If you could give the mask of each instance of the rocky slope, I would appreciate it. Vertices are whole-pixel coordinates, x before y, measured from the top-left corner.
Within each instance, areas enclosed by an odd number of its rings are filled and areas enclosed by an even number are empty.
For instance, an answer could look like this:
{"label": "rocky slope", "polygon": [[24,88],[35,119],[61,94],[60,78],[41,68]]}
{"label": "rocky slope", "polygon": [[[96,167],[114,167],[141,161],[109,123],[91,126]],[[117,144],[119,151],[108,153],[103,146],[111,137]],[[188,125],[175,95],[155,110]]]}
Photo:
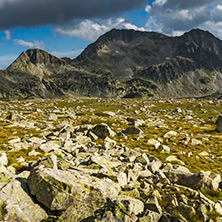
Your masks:
{"label": "rocky slope", "polygon": [[15,102],[0,102],[0,220],[9,222],[20,221],[36,222],[51,221],[89,222],[110,221],[116,222],[120,221],[139,222],[145,221],[156,222],[220,222],[222,217],[222,184],[221,179],[222,167],[221,163],[222,129],[222,117],[217,118],[221,108],[221,101],[185,99],[181,100],[132,100],[96,99],[42,100],[38,99]]}
{"label": "rocky slope", "polygon": [[96,42],[90,45],[75,60],[67,59],[59,59],[41,50],[33,49],[22,53],[7,69],[0,72],[1,83],[0,92],[1,98],[14,97],[34,97],[51,98],[77,95],[80,96],[115,97],[198,97],[207,96],[220,93],[222,86],[222,41],[218,39],[208,32],[203,31],[199,29],[192,30],[180,37],[170,37],[154,32],[142,32],[131,30],[118,30],[114,29],[99,38]]}

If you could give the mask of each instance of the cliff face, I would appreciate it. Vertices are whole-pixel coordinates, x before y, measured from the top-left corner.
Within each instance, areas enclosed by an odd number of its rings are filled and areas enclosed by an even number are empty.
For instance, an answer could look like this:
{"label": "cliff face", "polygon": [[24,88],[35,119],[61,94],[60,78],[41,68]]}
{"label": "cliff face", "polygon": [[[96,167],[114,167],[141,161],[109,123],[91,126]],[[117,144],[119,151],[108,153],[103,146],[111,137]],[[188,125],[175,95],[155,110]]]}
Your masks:
{"label": "cliff face", "polygon": [[198,29],[192,30],[180,37],[169,37],[165,35],[153,32],[143,32],[131,30],[118,30],[114,29],[99,38],[96,42],[90,45],[74,60],[56,58],[44,51],[35,49],[24,52],[5,70],[0,73],[3,83],[6,82],[7,87],[2,87],[2,85],[0,90],[4,96],[5,88],[7,88],[7,95],[14,94],[37,97],[59,97],[69,95],[106,97],[128,97],[132,96],[147,97],[151,96],[158,97],[191,97],[208,96],[219,92],[222,87],[222,41],[218,39],[208,32]]}

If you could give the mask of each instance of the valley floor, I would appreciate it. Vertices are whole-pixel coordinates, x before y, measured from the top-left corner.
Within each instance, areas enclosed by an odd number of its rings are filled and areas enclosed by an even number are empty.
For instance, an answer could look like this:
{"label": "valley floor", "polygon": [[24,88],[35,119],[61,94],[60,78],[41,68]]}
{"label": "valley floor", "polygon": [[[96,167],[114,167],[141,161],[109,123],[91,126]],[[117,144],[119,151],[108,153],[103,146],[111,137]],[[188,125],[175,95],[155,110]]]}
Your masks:
{"label": "valley floor", "polygon": [[[167,100],[123,99],[77,98],[73,99],[57,100],[40,99],[20,101],[0,102],[0,146],[1,150],[0,165],[0,220],[17,221],[24,219],[28,221],[40,221],[44,220],[59,221],[183,221],[222,221],[222,184],[220,180],[222,173],[222,134],[215,131],[217,117],[222,113],[222,100],[172,99]],[[25,209],[22,215],[12,198],[17,198],[27,205],[36,204],[32,215],[29,208],[21,204],[20,209]],[[17,196],[9,195],[12,191],[21,193]],[[22,186],[27,188],[26,193],[22,194]],[[70,174],[76,179],[69,179]]]}

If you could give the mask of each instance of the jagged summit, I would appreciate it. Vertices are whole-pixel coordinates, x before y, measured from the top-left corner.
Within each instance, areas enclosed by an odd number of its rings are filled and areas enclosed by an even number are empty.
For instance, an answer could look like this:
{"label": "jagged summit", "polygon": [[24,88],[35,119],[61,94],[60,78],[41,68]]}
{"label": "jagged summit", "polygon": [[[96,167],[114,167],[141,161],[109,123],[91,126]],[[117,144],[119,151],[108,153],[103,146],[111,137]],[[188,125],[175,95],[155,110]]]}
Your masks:
{"label": "jagged summit", "polygon": [[9,69],[15,66],[17,66],[21,64],[25,64],[28,65],[31,63],[35,65],[39,64],[43,64],[47,65],[51,64],[58,65],[63,65],[65,62],[62,60],[54,56],[43,50],[39,49],[30,49],[26,51],[21,53],[19,57],[9,66]]}

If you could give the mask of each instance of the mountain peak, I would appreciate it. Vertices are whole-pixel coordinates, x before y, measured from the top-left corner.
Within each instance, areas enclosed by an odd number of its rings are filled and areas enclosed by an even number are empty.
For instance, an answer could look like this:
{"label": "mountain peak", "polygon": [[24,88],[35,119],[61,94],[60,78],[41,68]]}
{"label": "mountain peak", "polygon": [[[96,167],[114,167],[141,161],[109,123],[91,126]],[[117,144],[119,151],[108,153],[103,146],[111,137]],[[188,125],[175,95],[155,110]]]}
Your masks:
{"label": "mountain peak", "polygon": [[43,50],[39,49],[29,49],[24,53],[26,58],[27,58],[29,59],[27,60],[36,65],[37,64],[60,64],[61,66],[62,62],[59,58],[58,58],[50,54]]}
{"label": "mountain peak", "polygon": [[17,66],[23,64],[27,65],[32,64],[36,65],[39,64],[50,65],[54,65],[56,64],[61,65],[65,63],[64,61],[50,54],[43,50],[39,49],[30,49],[26,51],[21,53],[19,57],[8,67],[9,69]]}
{"label": "mountain peak", "polygon": [[189,37],[194,39],[197,38],[216,38],[214,35],[207,31],[197,28],[195,29],[193,29],[188,32],[187,32],[182,36],[187,37]]}

